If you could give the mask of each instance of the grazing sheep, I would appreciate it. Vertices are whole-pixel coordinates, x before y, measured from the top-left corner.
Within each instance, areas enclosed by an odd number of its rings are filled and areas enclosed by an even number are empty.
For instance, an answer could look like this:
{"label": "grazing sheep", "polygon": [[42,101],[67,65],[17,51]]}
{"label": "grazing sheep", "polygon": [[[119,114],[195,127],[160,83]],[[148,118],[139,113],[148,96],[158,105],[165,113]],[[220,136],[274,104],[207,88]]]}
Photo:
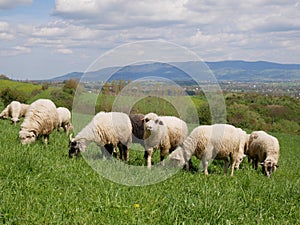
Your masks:
{"label": "grazing sheep", "polygon": [[278,165],[278,162],[280,154],[280,148],[278,140],[273,136],[270,135],[263,131],[255,131],[251,133],[249,140],[249,147],[248,156],[251,161],[252,159],[252,164],[255,169],[259,168],[258,167],[258,161],[262,166],[262,170],[267,176],[269,178],[273,172],[277,169]]}
{"label": "grazing sheep", "polygon": [[21,125],[21,128],[19,134],[20,139],[22,144],[28,144],[34,142],[39,136],[43,136],[46,144],[48,143],[49,136],[55,128],[57,128],[59,121],[57,112],[55,104],[51,100],[45,99],[39,99],[32,103],[28,108],[26,112],[24,121]]}
{"label": "grazing sheep", "polygon": [[151,162],[153,151],[156,149],[160,149],[160,158],[163,164],[163,162],[165,155],[171,152],[179,145],[184,141],[188,134],[188,129],[186,123],[182,120],[176,117],[172,116],[159,116],[154,113],[149,113],[144,116],[144,127],[145,153],[145,158],[147,163],[147,167],[151,169]]}
{"label": "grazing sheep", "polygon": [[29,105],[21,103],[17,101],[13,101],[1,112],[0,117],[0,118],[7,119],[8,119],[9,115],[11,117],[11,121],[16,125],[17,121],[18,123],[20,118],[25,116],[26,111]]}
{"label": "grazing sheep", "polygon": [[[116,152],[116,147],[118,146],[122,160],[128,161],[129,147],[132,141],[132,126],[129,118],[127,114],[119,112],[100,112],[95,115],[91,122],[77,134],[75,138],[70,137],[69,150],[69,157],[77,156],[79,152],[84,152],[86,148],[89,143],[94,142],[101,147],[105,147],[107,151],[111,154]],[[105,151],[102,151],[103,155],[106,155]]]}
{"label": "grazing sheep", "polygon": [[9,115],[9,107],[10,105],[11,104],[7,105],[5,109],[1,112],[0,117],[0,118],[7,119],[8,119]]}
{"label": "grazing sheep", "polygon": [[170,164],[182,167],[188,164],[188,162],[194,154],[199,160],[201,158],[204,169],[204,174],[208,175],[208,161],[213,159],[224,160],[225,162],[224,169],[224,173],[227,174],[228,167],[229,163],[229,157],[231,164],[231,176],[233,176],[235,166],[238,161],[239,151],[244,148],[243,142],[241,144],[241,131],[231,125],[223,124],[217,124],[213,125],[208,125],[200,126],[196,127],[186,139],[181,146],[177,147],[175,151],[171,153],[170,158]]}
{"label": "grazing sheep", "polygon": [[57,110],[58,115],[59,119],[58,131],[61,128],[63,128],[65,133],[68,135],[71,129],[72,131],[73,127],[71,123],[71,113],[68,108],[62,107],[58,107]]}

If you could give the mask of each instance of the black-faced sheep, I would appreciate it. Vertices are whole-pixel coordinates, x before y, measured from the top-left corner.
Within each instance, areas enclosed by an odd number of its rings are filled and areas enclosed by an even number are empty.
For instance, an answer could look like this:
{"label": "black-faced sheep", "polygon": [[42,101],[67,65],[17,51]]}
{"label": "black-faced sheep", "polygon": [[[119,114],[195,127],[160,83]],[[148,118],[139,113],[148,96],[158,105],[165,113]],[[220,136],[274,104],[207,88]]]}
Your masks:
{"label": "black-faced sheep", "polygon": [[68,108],[62,107],[58,107],[57,110],[58,115],[59,119],[58,131],[61,128],[63,128],[65,133],[68,135],[71,130],[73,130],[73,127],[71,123],[71,113]]}
{"label": "black-faced sheep", "polygon": [[200,126],[196,127],[186,139],[181,146],[171,153],[170,158],[170,164],[182,167],[186,165],[193,155],[202,160],[202,164],[204,169],[204,174],[208,175],[208,161],[212,159],[225,160],[224,173],[227,174],[228,167],[229,163],[229,157],[231,164],[231,176],[233,176],[235,166],[238,161],[239,151],[244,152],[244,143],[241,144],[240,131],[232,125],[222,124],[216,124],[214,125],[208,125]]}
{"label": "black-faced sheep", "polygon": [[[84,152],[86,148],[89,143],[94,142],[101,147],[105,147],[107,151],[111,154],[116,152],[116,148],[118,147],[120,151],[121,159],[127,161],[128,161],[129,151],[129,147],[132,141],[132,126],[129,118],[127,114],[118,112],[100,112],[95,115],[91,122],[78,133],[74,139],[70,137],[69,150],[69,157],[77,156],[79,152]],[[105,151],[101,152],[106,155]]]}
{"label": "black-faced sheep", "polygon": [[273,172],[277,169],[278,165],[278,162],[280,154],[280,148],[278,140],[274,136],[270,135],[263,131],[255,131],[251,133],[249,140],[249,147],[248,156],[249,160],[252,160],[253,167],[257,170],[259,162],[262,166],[262,170],[267,176],[269,178]]}
{"label": "black-faced sheep", "polygon": [[22,144],[26,144],[34,142],[39,136],[43,136],[46,144],[48,143],[49,136],[53,130],[57,128],[59,122],[55,104],[51,100],[45,99],[39,99],[32,103],[28,108],[26,112],[24,121],[21,125],[21,128],[19,134],[20,139]]}
{"label": "black-faced sheep", "polygon": [[160,157],[162,164],[165,156],[169,153],[173,151],[176,147],[182,143],[188,134],[188,129],[186,123],[182,120],[176,117],[172,116],[159,116],[154,113],[149,113],[144,116],[144,140],[145,146],[147,167],[151,168],[152,155],[155,149],[160,149]]}

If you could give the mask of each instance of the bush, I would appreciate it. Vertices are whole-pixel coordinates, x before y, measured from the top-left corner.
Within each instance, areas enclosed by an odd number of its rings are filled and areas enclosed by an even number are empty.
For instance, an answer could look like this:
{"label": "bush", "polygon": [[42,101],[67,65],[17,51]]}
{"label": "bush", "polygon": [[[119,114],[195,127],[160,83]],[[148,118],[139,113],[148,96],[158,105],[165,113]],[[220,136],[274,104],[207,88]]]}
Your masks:
{"label": "bush", "polygon": [[55,90],[50,93],[51,97],[50,97],[57,107],[61,107],[59,106],[65,107],[71,110],[72,109],[73,101],[73,96],[65,92],[63,92],[60,90]]}
{"label": "bush", "polygon": [[20,102],[25,103],[29,96],[25,93],[25,92],[14,89],[6,88],[5,89],[1,91],[0,96],[1,97],[3,102],[5,106],[9,104],[13,101],[18,101]]}
{"label": "bush", "polygon": [[71,95],[74,95],[78,85],[78,82],[76,80],[72,79],[68,80],[67,80],[64,85],[63,87],[63,91]]}

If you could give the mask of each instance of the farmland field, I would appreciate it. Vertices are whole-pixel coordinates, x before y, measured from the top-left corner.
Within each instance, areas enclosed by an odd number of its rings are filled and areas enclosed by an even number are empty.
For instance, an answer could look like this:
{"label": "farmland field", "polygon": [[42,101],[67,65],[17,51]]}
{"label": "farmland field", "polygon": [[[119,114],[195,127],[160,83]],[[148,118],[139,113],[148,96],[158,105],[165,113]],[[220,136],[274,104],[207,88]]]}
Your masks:
{"label": "farmland field", "polygon": [[[199,162],[193,158],[193,172],[180,171],[170,178],[158,183],[146,186],[127,186],[112,182],[95,172],[82,157],[68,159],[68,137],[62,132],[55,131],[50,137],[50,142],[47,147],[40,141],[27,146],[22,146],[17,139],[20,123],[15,127],[7,120],[0,120],[0,221],[4,224],[281,224],[300,224],[300,176],[299,151],[300,136],[277,133],[273,133],[279,140],[281,147],[281,154],[278,170],[268,179],[259,171],[253,170],[245,160],[233,177],[223,175],[222,163],[218,162],[210,164],[208,176],[204,176],[198,168]],[[133,145],[129,163],[133,165],[143,165],[143,154],[141,145]],[[154,157],[158,161],[158,157]]]}

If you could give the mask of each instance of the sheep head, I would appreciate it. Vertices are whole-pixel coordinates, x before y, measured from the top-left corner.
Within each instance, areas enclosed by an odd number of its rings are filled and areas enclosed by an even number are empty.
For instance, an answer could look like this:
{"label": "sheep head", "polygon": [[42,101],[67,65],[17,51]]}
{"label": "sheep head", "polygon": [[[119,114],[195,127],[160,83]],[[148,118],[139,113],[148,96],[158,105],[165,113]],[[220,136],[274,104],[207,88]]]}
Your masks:
{"label": "sheep head", "polygon": [[266,159],[264,162],[260,163],[262,166],[264,170],[264,171],[268,178],[270,178],[271,174],[278,168],[277,162],[276,164],[272,159]]}
{"label": "sheep head", "polygon": [[73,157],[78,155],[80,152],[84,152],[86,147],[84,143],[84,142],[79,141],[74,138],[72,138],[72,134],[70,135],[69,148],[69,158],[73,158]]}
{"label": "sheep head", "polygon": [[33,131],[23,130],[21,129],[19,133],[19,138],[22,144],[29,144],[33,142],[35,142],[36,138],[36,133]]}
{"label": "sheep head", "polygon": [[160,120],[158,116],[154,113],[150,113],[146,115],[145,115],[143,119],[144,121],[145,130],[150,132],[156,130],[159,125],[164,125],[163,121]]}

